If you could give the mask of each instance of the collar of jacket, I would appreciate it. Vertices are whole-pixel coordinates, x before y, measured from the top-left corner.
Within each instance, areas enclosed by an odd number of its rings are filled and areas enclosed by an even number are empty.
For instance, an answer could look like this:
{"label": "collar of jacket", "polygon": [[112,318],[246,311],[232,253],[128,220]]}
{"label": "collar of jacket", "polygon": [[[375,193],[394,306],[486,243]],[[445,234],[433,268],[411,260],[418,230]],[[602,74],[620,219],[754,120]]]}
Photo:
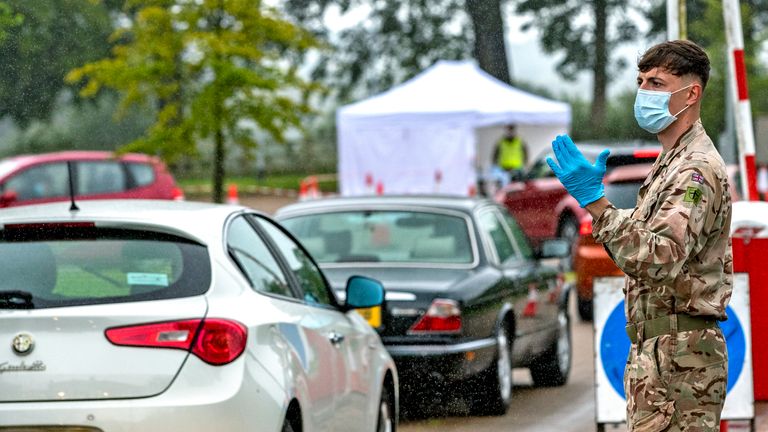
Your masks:
{"label": "collar of jacket", "polygon": [[665,153],[663,153],[663,157],[659,164],[659,168],[666,166],[686,149],[690,143],[694,141],[696,138],[705,133],[703,126],[700,119],[697,119],[686,132],[683,133],[678,139],[672,149]]}

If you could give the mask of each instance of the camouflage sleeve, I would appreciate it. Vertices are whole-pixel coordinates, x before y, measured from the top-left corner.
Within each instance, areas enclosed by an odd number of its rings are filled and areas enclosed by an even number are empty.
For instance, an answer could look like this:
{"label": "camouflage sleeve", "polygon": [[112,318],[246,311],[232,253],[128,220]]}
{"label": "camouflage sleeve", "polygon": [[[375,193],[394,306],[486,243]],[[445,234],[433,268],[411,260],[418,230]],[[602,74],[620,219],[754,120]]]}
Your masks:
{"label": "camouflage sleeve", "polygon": [[620,210],[610,207],[593,223],[593,235],[597,242],[603,243],[620,269],[630,276],[639,279],[652,286],[668,284],[674,280],[686,262],[703,248],[717,218],[717,213],[722,201],[722,185],[713,169],[705,161],[690,161],[674,175],[670,176],[665,184],[652,188],[634,210]]}

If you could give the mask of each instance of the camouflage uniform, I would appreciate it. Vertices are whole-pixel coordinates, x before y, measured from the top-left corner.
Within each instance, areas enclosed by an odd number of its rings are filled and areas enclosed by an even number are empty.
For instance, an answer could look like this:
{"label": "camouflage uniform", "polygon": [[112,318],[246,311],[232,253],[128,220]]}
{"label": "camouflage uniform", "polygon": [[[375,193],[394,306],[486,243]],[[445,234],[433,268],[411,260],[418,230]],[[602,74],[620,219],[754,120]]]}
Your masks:
{"label": "camouflage uniform", "polygon": [[[725,310],[732,292],[732,257],[729,233],[731,220],[731,201],[725,164],[698,120],[680,139],[676,145],[657,159],[651,172],[640,189],[636,208],[623,211],[610,206],[593,224],[593,236],[604,245],[616,263],[627,275],[624,289],[627,322],[634,325],[635,340],[632,344],[624,375],[629,430],[637,432],[678,431],[718,431],[727,382],[727,355],[724,337],[716,321],[726,319]],[[710,327],[684,331],[686,322],[701,322],[705,317],[711,318]],[[661,322],[668,330],[653,330]]]}

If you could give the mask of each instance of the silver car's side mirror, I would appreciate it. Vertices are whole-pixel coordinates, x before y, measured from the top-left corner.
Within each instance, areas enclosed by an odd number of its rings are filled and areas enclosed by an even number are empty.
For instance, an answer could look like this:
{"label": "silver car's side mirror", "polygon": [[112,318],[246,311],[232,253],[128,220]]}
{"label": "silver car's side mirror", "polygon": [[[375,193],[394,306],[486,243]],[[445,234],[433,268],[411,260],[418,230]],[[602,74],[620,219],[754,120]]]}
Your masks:
{"label": "silver car's side mirror", "polygon": [[362,276],[351,276],[347,282],[346,291],[346,304],[347,308],[351,309],[368,308],[381,305],[384,300],[384,286],[377,280]]}

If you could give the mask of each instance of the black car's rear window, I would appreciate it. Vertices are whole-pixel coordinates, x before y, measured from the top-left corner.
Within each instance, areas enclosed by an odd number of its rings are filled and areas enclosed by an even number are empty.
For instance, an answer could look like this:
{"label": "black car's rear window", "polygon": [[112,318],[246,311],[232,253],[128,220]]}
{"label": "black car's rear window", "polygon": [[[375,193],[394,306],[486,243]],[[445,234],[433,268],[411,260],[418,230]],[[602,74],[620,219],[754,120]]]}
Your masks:
{"label": "black car's rear window", "polygon": [[105,229],[82,227],[21,226],[17,227],[5,226],[0,241],[0,309],[43,308],[166,299],[199,295],[206,292],[211,282],[211,268],[206,247],[175,236],[144,231]]}
{"label": "black car's rear window", "polygon": [[297,237],[319,263],[348,262],[425,263],[444,264],[468,264],[473,262],[474,256],[466,219],[458,216],[417,211],[379,211],[361,210],[297,216],[280,222]]}

